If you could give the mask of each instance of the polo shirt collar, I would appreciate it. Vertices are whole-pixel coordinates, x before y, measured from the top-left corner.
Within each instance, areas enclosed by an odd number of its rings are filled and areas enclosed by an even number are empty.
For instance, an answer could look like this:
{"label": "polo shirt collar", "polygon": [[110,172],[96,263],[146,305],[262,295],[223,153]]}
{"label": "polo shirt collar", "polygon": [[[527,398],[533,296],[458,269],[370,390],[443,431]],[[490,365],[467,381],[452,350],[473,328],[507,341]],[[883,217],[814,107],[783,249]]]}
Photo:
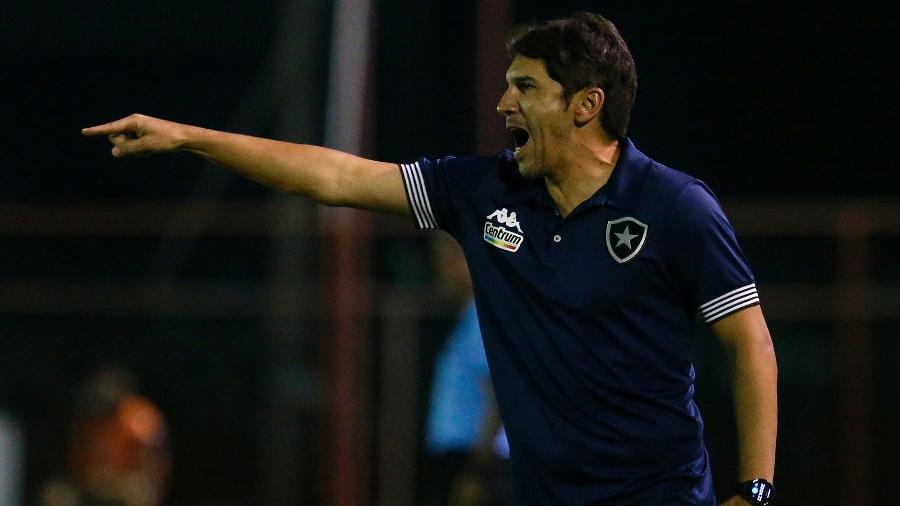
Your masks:
{"label": "polo shirt collar", "polygon": [[[651,165],[652,161],[636,148],[628,137],[619,142],[620,150],[619,158],[607,182],[595,194],[579,207],[599,205],[609,205],[630,211],[635,210],[642,188]],[[501,158],[511,179],[508,197],[508,203],[513,204],[529,201],[533,201],[552,207],[556,206],[547,192],[543,179],[526,179],[519,174],[517,165],[511,151],[502,153]]]}
{"label": "polo shirt collar", "polygon": [[586,202],[590,205],[609,205],[629,211],[635,211],[644,184],[652,163],[650,159],[637,149],[629,138],[625,138],[620,143],[620,151],[618,160],[608,181]]}

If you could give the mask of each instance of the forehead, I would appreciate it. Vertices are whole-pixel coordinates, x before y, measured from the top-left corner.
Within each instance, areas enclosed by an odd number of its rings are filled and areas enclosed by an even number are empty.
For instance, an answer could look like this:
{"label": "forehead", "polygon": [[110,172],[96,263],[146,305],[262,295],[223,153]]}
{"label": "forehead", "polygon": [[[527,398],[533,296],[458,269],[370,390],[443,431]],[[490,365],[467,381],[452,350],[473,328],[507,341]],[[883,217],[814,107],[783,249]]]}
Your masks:
{"label": "forehead", "polygon": [[519,79],[528,77],[540,81],[553,81],[547,73],[545,64],[543,60],[517,55],[512,61],[506,71],[506,80],[509,82]]}

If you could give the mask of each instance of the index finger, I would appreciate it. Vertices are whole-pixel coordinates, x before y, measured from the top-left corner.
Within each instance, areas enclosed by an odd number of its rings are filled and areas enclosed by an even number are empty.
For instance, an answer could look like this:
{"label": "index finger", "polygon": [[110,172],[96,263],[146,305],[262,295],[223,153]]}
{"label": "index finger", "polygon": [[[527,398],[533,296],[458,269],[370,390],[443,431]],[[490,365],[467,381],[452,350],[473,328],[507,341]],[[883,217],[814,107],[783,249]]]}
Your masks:
{"label": "index finger", "polygon": [[86,136],[90,136],[107,135],[119,133],[130,130],[134,130],[135,126],[135,122],[131,117],[127,117],[106,124],[84,128],[80,132]]}

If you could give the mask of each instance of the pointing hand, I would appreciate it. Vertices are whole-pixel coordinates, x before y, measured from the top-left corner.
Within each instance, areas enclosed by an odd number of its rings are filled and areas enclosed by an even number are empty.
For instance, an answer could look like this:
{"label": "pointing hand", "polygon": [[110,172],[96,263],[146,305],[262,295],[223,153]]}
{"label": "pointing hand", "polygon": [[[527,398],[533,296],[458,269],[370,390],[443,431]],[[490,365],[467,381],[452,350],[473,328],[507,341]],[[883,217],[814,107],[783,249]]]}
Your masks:
{"label": "pointing hand", "polygon": [[133,114],[127,117],[102,125],[82,129],[82,134],[86,136],[95,136],[106,135],[113,145],[112,152],[113,157],[120,157],[161,153],[177,150],[183,145],[188,126],[139,114]]}

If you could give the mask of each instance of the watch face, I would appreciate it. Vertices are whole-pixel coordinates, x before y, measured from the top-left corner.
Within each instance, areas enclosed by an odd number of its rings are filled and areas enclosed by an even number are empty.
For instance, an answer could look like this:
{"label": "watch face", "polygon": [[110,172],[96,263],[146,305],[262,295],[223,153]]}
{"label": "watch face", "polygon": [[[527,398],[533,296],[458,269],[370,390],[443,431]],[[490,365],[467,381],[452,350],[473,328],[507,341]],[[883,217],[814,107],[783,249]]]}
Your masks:
{"label": "watch face", "polygon": [[774,485],[763,479],[759,478],[749,482],[745,483],[741,491],[741,496],[752,504],[757,505],[768,505],[774,497]]}

